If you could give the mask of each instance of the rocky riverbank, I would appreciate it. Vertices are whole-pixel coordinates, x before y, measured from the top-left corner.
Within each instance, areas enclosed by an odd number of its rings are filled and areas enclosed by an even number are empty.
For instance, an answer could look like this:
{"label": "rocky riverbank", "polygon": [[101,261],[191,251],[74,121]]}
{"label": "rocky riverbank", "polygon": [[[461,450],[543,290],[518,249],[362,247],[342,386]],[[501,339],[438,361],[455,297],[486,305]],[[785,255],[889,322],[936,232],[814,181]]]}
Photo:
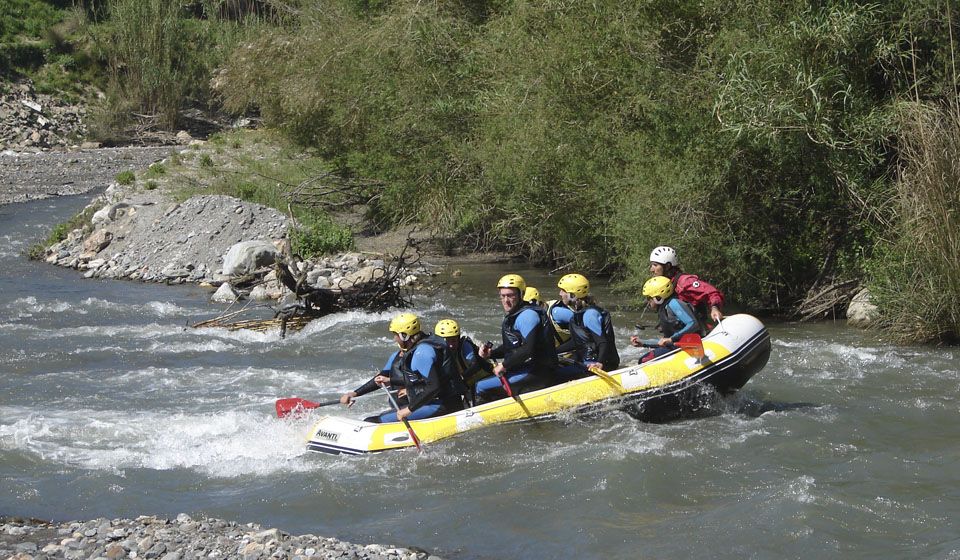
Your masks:
{"label": "rocky riverbank", "polygon": [[291,535],[274,528],[265,529],[255,524],[240,524],[212,518],[194,518],[183,513],[171,520],[150,516],[142,516],[135,519],[96,519],[84,522],[78,521],[51,523],[32,519],[0,518],[0,558],[20,560],[65,559],[69,560],[138,558],[164,560],[216,559],[237,558],[255,560],[263,558],[286,559],[441,560],[426,551],[378,544],[360,545],[314,535]]}
{"label": "rocky riverbank", "polygon": [[[213,298],[226,303],[245,296],[259,300],[280,300],[292,295],[269,266],[289,256],[289,216],[270,207],[215,193],[213,186],[224,174],[242,174],[248,171],[234,166],[244,158],[265,157],[261,151],[253,157],[237,144],[212,146],[202,141],[193,141],[189,147],[169,147],[165,158],[145,167],[126,170],[123,177],[111,177],[105,188],[52,244],[33,254],[51,264],[81,270],[85,277],[169,283],[198,283],[220,288]],[[295,273],[303,276],[305,289],[338,291],[352,289],[369,281],[397,275],[384,252],[396,253],[403,245],[386,247],[383,252],[357,252],[297,262]],[[404,270],[399,280],[404,285],[414,284],[432,273],[424,266]],[[102,174],[92,180],[103,180]],[[238,290],[238,283],[247,286]]]}

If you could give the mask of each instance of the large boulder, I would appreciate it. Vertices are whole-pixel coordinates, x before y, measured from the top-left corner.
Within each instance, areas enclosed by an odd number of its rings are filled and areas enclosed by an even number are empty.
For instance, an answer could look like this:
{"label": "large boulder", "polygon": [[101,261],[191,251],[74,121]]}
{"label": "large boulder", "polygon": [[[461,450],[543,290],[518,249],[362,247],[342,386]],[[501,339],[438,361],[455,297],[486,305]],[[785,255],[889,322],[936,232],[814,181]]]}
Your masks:
{"label": "large boulder", "polygon": [[847,321],[848,325],[860,328],[867,328],[874,326],[879,316],[879,308],[871,302],[869,291],[867,289],[863,289],[852,298],[847,310]]}
{"label": "large boulder", "polygon": [[280,255],[273,243],[264,240],[241,241],[231,246],[223,258],[223,274],[229,276],[239,276],[250,273],[259,268],[274,264]]}

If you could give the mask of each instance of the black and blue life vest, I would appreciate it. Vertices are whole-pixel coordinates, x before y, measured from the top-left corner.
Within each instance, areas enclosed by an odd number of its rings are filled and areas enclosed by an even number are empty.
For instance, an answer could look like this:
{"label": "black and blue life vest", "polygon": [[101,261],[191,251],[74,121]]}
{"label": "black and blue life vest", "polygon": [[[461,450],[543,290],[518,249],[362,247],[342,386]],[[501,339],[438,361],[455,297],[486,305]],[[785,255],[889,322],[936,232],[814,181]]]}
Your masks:
{"label": "black and blue life vest", "polygon": [[[463,397],[466,392],[466,388],[462,381],[458,368],[457,357],[448,348],[444,339],[435,334],[420,341],[404,355],[403,360],[399,360],[399,371],[403,377],[411,410],[415,409],[426,402],[436,398],[440,399],[447,408],[456,407],[463,408]],[[415,348],[421,344],[425,344],[433,348],[436,355],[436,359],[431,367],[430,376],[436,379],[436,389],[431,391],[426,378],[411,367]],[[391,381],[393,376],[391,371]]]}
{"label": "black and blue life vest", "polygon": [[526,359],[522,366],[529,368],[530,372],[536,375],[551,375],[558,365],[557,355],[555,350],[554,333],[547,312],[538,305],[524,304],[505,316],[502,325],[502,337],[506,358],[524,343],[523,335],[514,327],[519,314],[527,310],[532,310],[538,314],[539,324],[530,334],[536,337],[533,344],[534,348],[531,356]]}
{"label": "black and blue life vest", "polygon": [[[595,305],[591,304],[575,313],[570,323],[570,333],[577,342],[577,360],[581,362],[599,362],[603,364],[603,368],[609,371],[619,368],[620,358],[616,348],[615,336],[610,315],[607,311]],[[591,308],[597,310],[601,317],[601,334],[598,335],[584,325],[584,316],[586,311]]]}
{"label": "black and blue life vest", "polygon": [[696,329],[692,331],[702,336],[705,335],[705,330],[699,316],[691,304],[677,298],[674,294],[661,303],[658,308],[659,328],[663,336],[669,338],[684,327],[684,323],[674,314],[667,304],[671,300],[675,299],[694,320],[696,323]]}

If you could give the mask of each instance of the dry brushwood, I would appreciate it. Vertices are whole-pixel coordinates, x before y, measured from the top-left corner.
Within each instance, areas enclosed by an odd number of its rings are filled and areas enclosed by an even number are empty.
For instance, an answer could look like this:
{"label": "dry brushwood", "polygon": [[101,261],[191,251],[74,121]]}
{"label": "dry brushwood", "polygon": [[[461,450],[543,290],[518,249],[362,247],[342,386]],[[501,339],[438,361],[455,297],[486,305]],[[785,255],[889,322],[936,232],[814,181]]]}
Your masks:
{"label": "dry brushwood", "polygon": [[[414,241],[409,236],[403,251],[385,269],[384,274],[362,283],[346,285],[345,281],[335,288],[317,288],[306,284],[306,273],[294,274],[286,261],[278,261],[275,266],[278,280],[297,297],[297,302],[274,311],[272,317],[264,319],[231,320],[249,309],[254,310],[270,306],[257,306],[223,314],[215,318],[197,323],[191,327],[218,327],[230,330],[247,329],[262,332],[278,327],[282,338],[288,330],[299,331],[314,319],[330,314],[351,309],[363,309],[367,311],[382,311],[394,307],[409,307],[411,303],[402,285],[406,274],[420,262],[420,252]],[[410,249],[414,252],[413,257],[407,256]]]}
{"label": "dry brushwood", "polygon": [[856,279],[828,284],[815,291],[811,289],[804,300],[798,307],[796,313],[803,322],[833,317],[844,317],[848,306],[854,295],[859,291],[860,283]]}

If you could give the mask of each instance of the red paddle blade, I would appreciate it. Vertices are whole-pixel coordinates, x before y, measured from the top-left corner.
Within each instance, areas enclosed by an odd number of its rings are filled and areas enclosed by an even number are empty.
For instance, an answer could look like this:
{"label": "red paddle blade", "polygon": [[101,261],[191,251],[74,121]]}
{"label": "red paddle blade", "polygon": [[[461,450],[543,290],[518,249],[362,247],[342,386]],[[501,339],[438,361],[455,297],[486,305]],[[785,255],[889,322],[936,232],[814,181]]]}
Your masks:
{"label": "red paddle blade", "polygon": [[320,404],[299,398],[284,398],[276,401],[276,411],[278,417],[283,418],[297,411],[303,411],[307,409],[317,408]]}
{"label": "red paddle blade", "polygon": [[705,354],[703,348],[701,336],[693,333],[689,333],[682,336],[677,343],[677,346],[685,351],[690,356],[698,359],[703,358]]}
{"label": "red paddle blade", "polygon": [[419,452],[423,451],[421,443],[419,439],[414,431],[412,427],[406,419],[404,419],[403,422],[407,429],[410,436]]}

